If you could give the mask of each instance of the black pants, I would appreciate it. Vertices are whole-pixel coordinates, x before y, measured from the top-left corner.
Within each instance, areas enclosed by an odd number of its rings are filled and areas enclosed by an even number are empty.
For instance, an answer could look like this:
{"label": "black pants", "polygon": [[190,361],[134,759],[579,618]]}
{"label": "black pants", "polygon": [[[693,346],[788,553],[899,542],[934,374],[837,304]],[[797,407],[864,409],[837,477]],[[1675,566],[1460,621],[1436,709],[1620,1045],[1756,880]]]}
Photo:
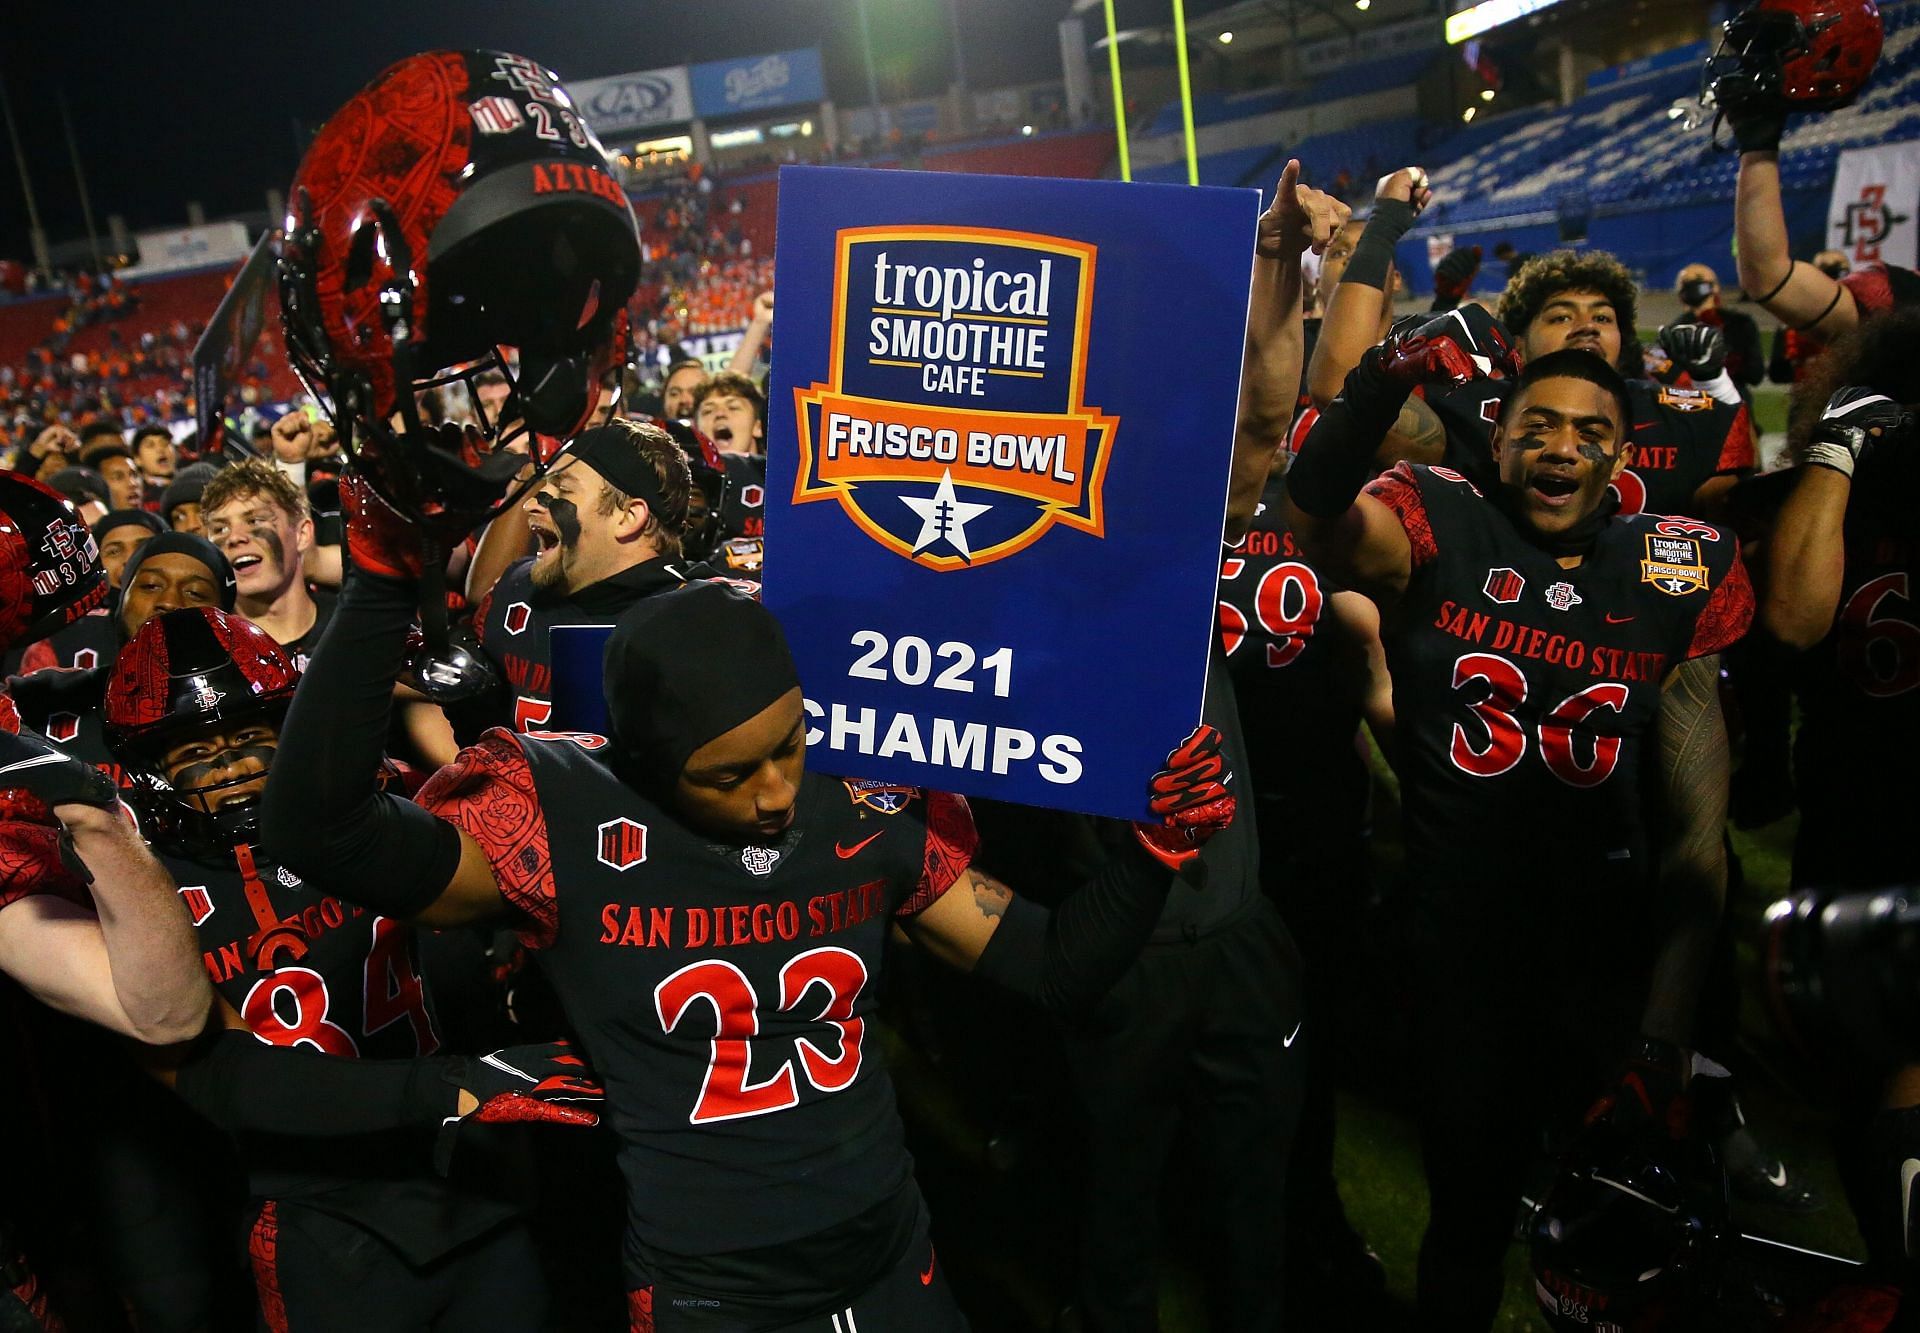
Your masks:
{"label": "black pants", "polygon": [[842,1306],[801,1319],[769,1324],[743,1325],[737,1313],[719,1311],[717,1302],[704,1301],[693,1293],[677,1292],[665,1281],[643,1292],[629,1293],[630,1333],[833,1333],[968,1333],[969,1325],[958,1309],[931,1243],[926,1210],[922,1207],[909,1244],[889,1271],[866,1290]]}
{"label": "black pants", "polygon": [[[1528,1172],[1541,1151],[1543,1133],[1556,1125],[1572,1124],[1601,1091],[1637,1029],[1645,972],[1633,959],[1631,924],[1598,904],[1588,911],[1529,909],[1459,914],[1414,908],[1409,952],[1418,981],[1416,1022],[1423,1056],[1423,1151],[1430,1198],[1430,1219],[1418,1259],[1419,1326],[1465,1333],[1491,1326],[1504,1294],[1504,1260]],[[1558,891],[1543,881],[1542,895]]]}
{"label": "black pants", "polygon": [[1065,1036],[1069,1065],[1086,1123],[1087,1184],[1083,1192],[1079,1287],[1085,1326],[1100,1333],[1158,1329],[1159,1206],[1163,1169],[1183,1118],[1203,1154],[1204,1191],[1221,1233],[1209,1252],[1219,1257],[1221,1272],[1208,1275],[1219,1306],[1213,1326],[1224,1331],[1280,1328],[1287,1159],[1301,1107],[1308,1033],[1303,1030],[1298,955],[1276,911],[1262,899],[1246,916],[1198,941],[1150,945],[1114,989],[1093,1020]]}
{"label": "black pants", "polygon": [[248,1240],[260,1303],[260,1328],[268,1333],[328,1333],[349,1328],[364,1333],[419,1333],[426,1330],[460,1333],[471,1329],[536,1330],[542,1327],[547,1305],[544,1281],[530,1236],[522,1223],[505,1224],[425,1267],[412,1267],[384,1241],[354,1224],[293,1202],[270,1201],[259,1208]]}

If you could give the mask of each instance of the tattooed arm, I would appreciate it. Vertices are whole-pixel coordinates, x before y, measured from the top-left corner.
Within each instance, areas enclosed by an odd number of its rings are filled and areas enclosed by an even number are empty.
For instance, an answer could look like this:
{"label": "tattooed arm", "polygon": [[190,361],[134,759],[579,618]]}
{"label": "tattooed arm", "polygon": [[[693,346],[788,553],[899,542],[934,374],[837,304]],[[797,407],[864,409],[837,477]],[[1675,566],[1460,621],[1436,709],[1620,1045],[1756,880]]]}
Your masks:
{"label": "tattooed arm", "polygon": [[1127,837],[1093,878],[1050,911],[1018,896],[992,876],[970,864],[947,892],[909,921],[907,929],[917,943],[955,969],[970,972],[1031,999],[1063,1017],[1082,1014],[1096,1005],[1130,966],[1157,924],[1174,875]]}
{"label": "tattooed arm", "polygon": [[1726,875],[1724,840],[1729,778],[1728,739],[1718,697],[1718,654],[1693,658],[1677,666],[1665,679],[1656,730],[1659,755],[1661,828],[1658,942],[1650,989],[1641,1029],[1646,1035],[1688,1046],[1695,1009],[1724,902]]}
{"label": "tattooed arm", "polygon": [[1421,398],[1411,396],[1401,408],[1395,422],[1375,454],[1376,463],[1383,470],[1400,461],[1437,465],[1444,460],[1446,445],[1446,433],[1443,423],[1431,407]]}

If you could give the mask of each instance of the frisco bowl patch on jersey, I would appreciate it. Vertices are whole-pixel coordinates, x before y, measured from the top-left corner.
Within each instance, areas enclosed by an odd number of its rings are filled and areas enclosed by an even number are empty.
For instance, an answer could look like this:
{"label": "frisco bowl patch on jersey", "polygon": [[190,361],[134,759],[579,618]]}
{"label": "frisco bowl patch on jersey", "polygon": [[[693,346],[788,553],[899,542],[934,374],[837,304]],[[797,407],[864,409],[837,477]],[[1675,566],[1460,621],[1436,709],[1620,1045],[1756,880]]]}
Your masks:
{"label": "frisco bowl patch on jersey", "polygon": [[1002,559],[1030,547],[1056,524],[1105,537],[1101,490],[1118,420],[1083,402],[1096,254],[1094,245],[1033,233],[959,226],[853,227],[838,231],[828,383],[794,388],[801,458],[793,503],[834,500],[874,541],[928,569],[953,571]]}

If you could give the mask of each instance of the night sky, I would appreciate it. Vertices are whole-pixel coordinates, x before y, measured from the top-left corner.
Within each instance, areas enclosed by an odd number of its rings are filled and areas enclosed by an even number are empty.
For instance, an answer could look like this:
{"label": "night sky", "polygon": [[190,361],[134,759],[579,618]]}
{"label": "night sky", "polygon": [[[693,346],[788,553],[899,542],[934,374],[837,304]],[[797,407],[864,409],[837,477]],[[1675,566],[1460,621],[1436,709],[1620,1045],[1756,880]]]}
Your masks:
{"label": "night sky", "polygon": [[[104,236],[107,214],[120,213],[132,230],[185,225],[187,200],[200,199],[210,217],[263,208],[266,188],[286,188],[305,142],[329,113],[386,64],[416,51],[444,46],[505,49],[537,58],[569,80],[816,45],[823,51],[830,94],[844,107],[865,104],[866,86],[855,0],[354,0],[90,4],[18,0],[0,30],[0,71],[18,119],[42,219],[54,243],[84,234],[79,200],[61,129],[57,99],[63,90],[71,110],[97,223]],[[969,84],[977,88],[1059,78],[1056,26],[1071,0],[957,0]],[[868,0],[882,99],[937,94],[953,76],[948,0]],[[29,257],[25,209],[10,151],[0,163],[0,257]],[[1121,23],[1166,21],[1166,0],[1122,0]],[[1218,0],[1193,0],[1189,15],[1218,7]]]}

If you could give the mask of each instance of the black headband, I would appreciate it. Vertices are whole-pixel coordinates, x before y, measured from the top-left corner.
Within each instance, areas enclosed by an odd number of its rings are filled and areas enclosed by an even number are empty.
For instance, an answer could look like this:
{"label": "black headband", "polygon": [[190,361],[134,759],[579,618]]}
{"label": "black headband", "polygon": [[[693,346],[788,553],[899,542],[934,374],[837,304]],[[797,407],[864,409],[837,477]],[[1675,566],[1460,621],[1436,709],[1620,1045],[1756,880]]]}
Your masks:
{"label": "black headband", "polygon": [[611,484],[630,497],[645,501],[651,510],[663,523],[672,524],[675,517],[667,512],[659,481],[652,462],[636,447],[634,431],[630,426],[609,424],[583,431],[568,444],[566,452],[588,464]]}

